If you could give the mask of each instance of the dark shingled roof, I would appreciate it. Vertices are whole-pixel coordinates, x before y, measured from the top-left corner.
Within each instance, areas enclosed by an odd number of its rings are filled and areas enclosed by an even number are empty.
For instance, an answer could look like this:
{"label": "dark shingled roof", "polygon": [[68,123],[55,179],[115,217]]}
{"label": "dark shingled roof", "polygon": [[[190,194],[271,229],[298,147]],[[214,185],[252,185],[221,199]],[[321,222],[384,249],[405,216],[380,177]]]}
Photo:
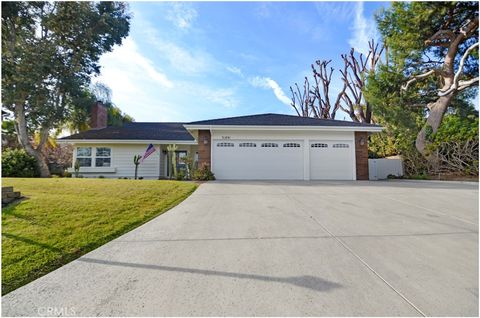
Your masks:
{"label": "dark shingled roof", "polygon": [[237,125],[241,126],[245,125],[248,126],[327,126],[350,127],[382,127],[377,125],[347,121],[314,118],[280,114],[266,113],[268,114],[263,114],[243,116],[197,121],[188,123],[187,125]]}
{"label": "dark shingled roof", "polygon": [[315,126],[360,127],[381,127],[376,125],[346,121],[300,117],[291,115],[275,114],[270,113],[262,114],[198,121],[187,123],[172,123],[136,122],[124,124],[122,127],[109,127],[101,129],[94,129],[82,132],[67,137],[59,138],[63,140],[93,140],[97,139],[114,140],[161,140],[184,141],[194,141],[192,135],[185,129],[183,125],[210,125],[267,126]]}
{"label": "dark shingled roof", "polygon": [[59,139],[66,140],[90,139],[123,140],[164,140],[187,141],[194,141],[194,139],[190,133],[183,127],[183,123],[169,123],[141,122],[126,123],[121,127],[115,127],[111,126],[101,129],[94,129],[82,132]]}

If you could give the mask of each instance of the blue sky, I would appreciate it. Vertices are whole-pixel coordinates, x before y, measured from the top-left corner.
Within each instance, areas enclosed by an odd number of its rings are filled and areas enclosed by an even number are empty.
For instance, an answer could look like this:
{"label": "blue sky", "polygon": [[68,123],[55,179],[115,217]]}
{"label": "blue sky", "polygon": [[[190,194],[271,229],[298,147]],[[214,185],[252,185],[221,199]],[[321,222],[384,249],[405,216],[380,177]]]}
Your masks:
{"label": "blue sky", "polygon": [[[130,34],[123,44],[101,57],[102,73],[96,80],[104,83],[111,88],[113,102],[137,121],[187,121],[270,112],[290,114],[296,114],[291,107],[289,87],[296,82],[303,83],[304,76],[310,74],[310,64],[317,59],[332,59],[332,64],[337,70],[341,65],[340,54],[348,52],[351,47],[361,52],[366,50],[368,39],[378,36],[373,18],[375,10],[388,6],[388,2],[303,2],[239,2],[235,3],[217,2],[160,2],[130,2],[130,9],[133,15]],[[341,82],[335,78],[332,87],[334,92]],[[336,119],[347,119],[345,114],[339,113]]]}

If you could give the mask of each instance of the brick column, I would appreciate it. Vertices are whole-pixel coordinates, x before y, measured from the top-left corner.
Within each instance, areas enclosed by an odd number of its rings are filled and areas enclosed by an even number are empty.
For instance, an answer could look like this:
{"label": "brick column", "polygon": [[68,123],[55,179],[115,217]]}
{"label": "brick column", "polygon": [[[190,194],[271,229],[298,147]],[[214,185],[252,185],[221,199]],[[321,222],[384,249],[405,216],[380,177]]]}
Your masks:
{"label": "brick column", "polygon": [[199,130],[198,133],[198,167],[200,168],[204,166],[205,165],[211,168],[211,134],[209,130]]}
{"label": "brick column", "polygon": [[[355,147],[356,169],[356,180],[369,180],[368,157],[368,137],[367,132],[355,132]],[[363,145],[360,143],[363,138]]]}

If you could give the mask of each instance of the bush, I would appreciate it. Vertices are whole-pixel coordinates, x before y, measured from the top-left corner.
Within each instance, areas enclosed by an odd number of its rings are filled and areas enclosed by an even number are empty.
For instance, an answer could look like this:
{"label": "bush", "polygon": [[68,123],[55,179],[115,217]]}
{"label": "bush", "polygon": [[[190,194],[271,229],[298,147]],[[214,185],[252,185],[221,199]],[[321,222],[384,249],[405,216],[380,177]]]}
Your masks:
{"label": "bush", "polygon": [[214,175],[206,164],[203,167],[193,172],[193,180],[204,181],[215,180],[215,176]]}
{"label": "bush", "polygon": [[106,178],[102,175],[99,175],[98,178],[102,179]]}
{"label": "bush", "polygon": [[185,175],[184,171],[179,171],[176,176],[176,180],[180,181],[185,179]]}
{"label": "bush", "polygon": [[64,172],[64,177],[67,178],[71,178],[72,177],[72,173],[67,171]]}
{"label": "bush", "polygon": [[8,148],[3,151],[2,156],[2,177],[38,177],[39,175],[36,159],[32,156],[28,154],[22,149],[10,149]]}

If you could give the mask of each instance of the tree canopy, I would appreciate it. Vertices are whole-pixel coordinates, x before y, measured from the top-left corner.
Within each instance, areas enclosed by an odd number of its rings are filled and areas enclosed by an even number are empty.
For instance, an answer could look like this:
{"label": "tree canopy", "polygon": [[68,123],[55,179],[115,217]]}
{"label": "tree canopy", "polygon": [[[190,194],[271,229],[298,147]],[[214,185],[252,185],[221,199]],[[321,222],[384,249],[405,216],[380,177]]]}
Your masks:
{"label": "tree canopy", "polygon": [[[48,176],[49,172],[41,152],[51,129],[64,125],[79,108],[85,107],[85,93],[90,83],[91,76],[100,73],[99,57],[104,53],[112,50],[114,45],[120,45],[129,32],[130,18],[127,5],[122,2],[43,2],[2,2],[2,106],[12,112],[15,118],[15,127],[19,141],[26,151],[37,159],[42,176]],[[36,148],[31,144],[33,132],[38,132],[41,136],[39,144]]]}

